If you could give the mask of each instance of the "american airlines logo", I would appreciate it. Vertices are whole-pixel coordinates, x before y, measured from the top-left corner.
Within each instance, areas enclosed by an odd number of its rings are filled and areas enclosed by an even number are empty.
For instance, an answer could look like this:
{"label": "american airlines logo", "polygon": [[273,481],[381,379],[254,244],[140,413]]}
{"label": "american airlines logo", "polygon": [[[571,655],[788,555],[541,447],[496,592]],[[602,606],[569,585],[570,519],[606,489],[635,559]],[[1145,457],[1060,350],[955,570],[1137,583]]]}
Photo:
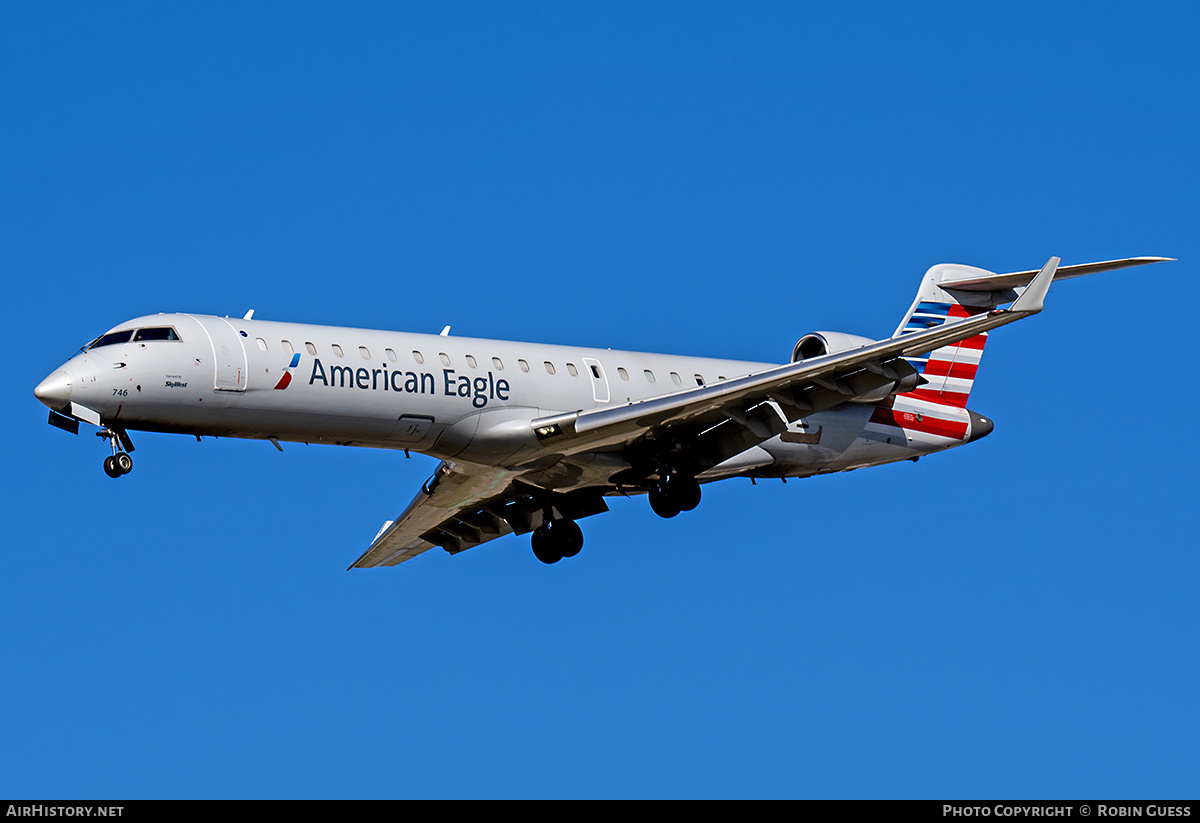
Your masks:
{"label": "american airlines logo", "polygon": [[[373,368],[332,365],[327,368],[315,357],[308,385],[376,391],[431,395],[440,393],[444,396],[469,398],[473,407],[484,408],[490,400],[508,401],[511,388],[507,379],[497,378],[491,370],[484,376],[471,377],[457,374],[453,369],[443,369],[440,381],[433,373],[396,370],[389,370],[385,364],[382,368]],[[275,388],[284,389],[290,384],[292,370],[299,366],[300,354],[296,353]]]}
{"label": "american airlines logo", "polygon": [[278,390],[286,389],[292,379],[292,371],[298,366],[301,355],[298,353],[294,353],[292,358],[284,373],[274,388]]}

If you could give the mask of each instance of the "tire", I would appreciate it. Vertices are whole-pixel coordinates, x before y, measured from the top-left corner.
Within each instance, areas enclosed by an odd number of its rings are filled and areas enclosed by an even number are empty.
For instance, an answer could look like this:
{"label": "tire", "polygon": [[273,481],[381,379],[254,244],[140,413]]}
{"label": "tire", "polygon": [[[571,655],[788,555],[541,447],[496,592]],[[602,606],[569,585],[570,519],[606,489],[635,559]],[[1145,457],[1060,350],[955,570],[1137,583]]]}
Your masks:
{"label": "tire", "polygon": [[701,490],[700,485],[695,478],[688,475],[675,474],[669,476],[664,484],[667,492],[679,507],[680,511],[690,511],[696,508],[701,500]]}
{"label": "tire", "polygon": [[679,514],[681,510],[678,503],[665,486],[661,484],[650,490],[648,497],[652,510],[662,518],[672,518]]}
{"label": "tire", "polygon": [[122,451],[115,455],[114,460],[114,465],[121,474],[127,474],[132,470],[133,462],[130,455]]}
{"label": "tire", "polygon": [[576,556],[583,547],[584,537],[581,529],[574,520],[556,520],[549,524],[552,541],[563,558]]}
{"label": "tire", "polygon": [[109,456],[104,459],[104,472],[111,478],[115,478],[119,477],[124,473],[118,468],[115,456]]}
{"label": "tire", "polygon": [[552,564],[562,559],[562,555],[557,549],[554,539],[547,526],[542,526],[532,532],[531,547],[536,558],[543,563]]}

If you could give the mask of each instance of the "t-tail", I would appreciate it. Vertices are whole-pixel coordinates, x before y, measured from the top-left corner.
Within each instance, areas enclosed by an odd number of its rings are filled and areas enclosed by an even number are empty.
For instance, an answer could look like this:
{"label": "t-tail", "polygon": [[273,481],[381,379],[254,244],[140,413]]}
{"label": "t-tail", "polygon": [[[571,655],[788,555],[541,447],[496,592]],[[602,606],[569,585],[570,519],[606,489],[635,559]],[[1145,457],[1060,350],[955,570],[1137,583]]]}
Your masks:
{"label": "t-tail", "polygon": [[[979,268],[958,264],[937,264],[926,272],[913,304],[893,336],[898,337],[990,311],[1006,304],[1017,302],[1035,303],[1039,309],[1043,295],[1028,294],[1028,287],[1039,271],[1035,270],[998,274]],[[988,337],[988,331],[931,351],[925,356],[907,358],[924,380],[919,387],[903,395],[941,404],[965,408],[976,376]],[[1173,259],[1160,257],[1139,257],[1061,267],[1054,257],[1046,266],[1057,267],[1052,279],[1057,280]]]}

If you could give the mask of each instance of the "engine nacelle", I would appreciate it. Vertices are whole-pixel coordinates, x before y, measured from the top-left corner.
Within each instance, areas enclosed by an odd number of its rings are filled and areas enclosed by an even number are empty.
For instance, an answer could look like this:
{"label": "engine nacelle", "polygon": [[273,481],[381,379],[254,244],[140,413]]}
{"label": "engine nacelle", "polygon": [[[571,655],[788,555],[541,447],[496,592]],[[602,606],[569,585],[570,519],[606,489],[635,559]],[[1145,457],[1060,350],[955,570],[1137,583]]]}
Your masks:
{"label": "engine nacelle", "polygon": [[819,331],[807,334],[798,341],[793,350],[792,357],[792,362],[863,347],[876,341],[857,335],[838,332]]}
{"label": "engine nacelle", "polygon": [[[922,377],[911,364],[897,357],[885,363],[876,361],[854,368],[816,389],[809,391],[809,405],[827,408],[836,402],[881,403],[893,394],[911,391],[922,383]],[[858,349],[876,342],[871,339],[846,333],[821,331],[808,334],[799,340],[793,350],[792,362]],[[824,398],[813,396],[813,390],[818,395],[825,394]]]}

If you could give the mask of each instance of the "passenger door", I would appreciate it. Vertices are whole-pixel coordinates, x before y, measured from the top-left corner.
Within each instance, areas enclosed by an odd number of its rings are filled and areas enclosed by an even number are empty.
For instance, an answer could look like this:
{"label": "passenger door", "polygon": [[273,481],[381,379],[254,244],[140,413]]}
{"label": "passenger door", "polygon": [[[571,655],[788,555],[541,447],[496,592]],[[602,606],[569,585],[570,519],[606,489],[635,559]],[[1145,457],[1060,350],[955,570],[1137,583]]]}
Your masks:
{"label": "passenger door", "polygon": [[247,357],[241,334],[226,318],[210,317],[196,317],[208,334],[213,351],[214,363],[214,389],[222,391],[245,391],[247,386]]}

